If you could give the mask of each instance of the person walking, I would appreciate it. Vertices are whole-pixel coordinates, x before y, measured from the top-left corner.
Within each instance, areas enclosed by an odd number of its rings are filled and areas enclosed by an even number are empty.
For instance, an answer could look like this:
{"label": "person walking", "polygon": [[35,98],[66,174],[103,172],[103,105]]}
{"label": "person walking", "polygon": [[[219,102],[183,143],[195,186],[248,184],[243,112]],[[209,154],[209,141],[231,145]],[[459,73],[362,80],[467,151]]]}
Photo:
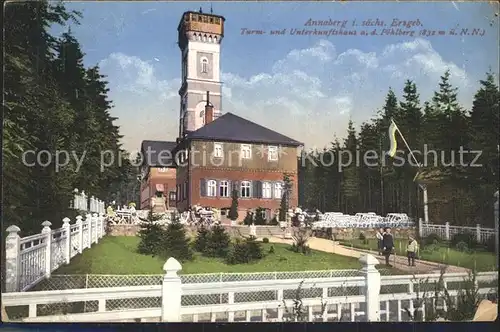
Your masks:
{"label": "person walking", "polygon": [[377,231],[376,236],[377,240],[377,244],[378,254],[381,255],[383,254],[383,238],[384,230],[381,228]]}
{"label": "person walking", "polygon": [[383,254],[385,258],[385,262],[386,266],[391,267],[393,266],[389,264],[389,259],[392,252],[394,248],[394,244],[393,237],[391,233],[391,228],[387,226],[384,230],[383,241]]}
{"label": "person walking", "polygon": [[418,244],[416,240],[412,237],[410,235],[409,240],[409,242],[407,246],[407,252],[408,262],[408,266],[415,266],[415,261],[418,250]]}

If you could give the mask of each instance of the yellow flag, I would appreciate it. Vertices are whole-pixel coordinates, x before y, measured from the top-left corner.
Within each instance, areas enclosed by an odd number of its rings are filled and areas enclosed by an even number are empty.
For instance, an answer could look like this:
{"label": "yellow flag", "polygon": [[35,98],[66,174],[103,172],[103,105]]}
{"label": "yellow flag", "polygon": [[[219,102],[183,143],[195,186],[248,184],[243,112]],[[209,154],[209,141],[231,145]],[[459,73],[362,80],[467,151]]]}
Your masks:
{"label": "yellow flag", "polygon": [[387,154],[391,158],[395,156],[397,148],[396,132],[398,129],[394,121],[391,120],[391,123],[389,128],[388,131],[390,143],[390,148]]}

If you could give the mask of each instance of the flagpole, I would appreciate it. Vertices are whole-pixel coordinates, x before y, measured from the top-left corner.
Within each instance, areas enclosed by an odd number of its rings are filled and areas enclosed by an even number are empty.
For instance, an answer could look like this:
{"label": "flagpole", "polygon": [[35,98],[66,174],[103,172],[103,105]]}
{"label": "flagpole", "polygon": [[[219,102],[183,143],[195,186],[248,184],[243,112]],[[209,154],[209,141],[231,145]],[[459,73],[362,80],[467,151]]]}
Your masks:
{"label": "flagpole", "polygon": [[[424,219],[425,223],[429,223],[428,210],[428,203],[427,190],[427,186],[424,184],[418,184],[420,188],[421,188],[423,192],[424,214]],[[392,123],[395,125],[396,129],[401,137],[409,152],[417,166],[421,170],[422,166],[417,160],[400,130],[396,123],[395,123],[393,119],[391,119]],[[417,170],[417,175],[415,176],[414,181],[415,181],[418,174]]]}

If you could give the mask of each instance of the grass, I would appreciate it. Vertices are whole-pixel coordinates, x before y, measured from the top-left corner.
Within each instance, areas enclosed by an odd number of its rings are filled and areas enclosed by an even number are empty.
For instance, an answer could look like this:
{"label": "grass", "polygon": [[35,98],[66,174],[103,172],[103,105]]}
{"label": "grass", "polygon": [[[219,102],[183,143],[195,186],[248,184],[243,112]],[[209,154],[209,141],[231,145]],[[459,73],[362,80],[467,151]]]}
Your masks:
{"label": "grass", "polygon": [[[468,268],[469,269],[475,269],[480,272],[485,271],[496,271],[496,262],[497,260],[495,254],[488,252],[479,250],[469,253],[456,250],[448,247],[444,243],[435,250],[427,251],[422,247],[419,253],[419,259],[427,261]],[[368,239],[366,244],[361,240],[340,241],[341,244],[350,247],[373,250],[377,250],[377,240],[373,239]],[[396,255],[406,255],[406,250],[407,240],[399,239],[394,239]]]}
{"label": "grass", "polygon": [[[290,245],[284,244],[269,244],[262,244],[263,251],[266,255],[263,259],[251,264],[228,265],[221,259],[209,258],[196,254],[194,260],[182,263],[182,274],[211,273],[236,273],[257,272],[302,271],[342,269],[360,269],[361,265],[356,258],[349,257],[313,250],[310,255],[302,255],[289,250]],[[73,258],[70,264],[60,268],[53,274],[117,274],[121,275],[130,274],[162,274],[165,260],[160,258],[143,255],[135,252],[140,239],[136,237],[113,237],[109,236],[104,238],[96,245]],[[267,254],[272,245],[276,251],[272,254]]]}

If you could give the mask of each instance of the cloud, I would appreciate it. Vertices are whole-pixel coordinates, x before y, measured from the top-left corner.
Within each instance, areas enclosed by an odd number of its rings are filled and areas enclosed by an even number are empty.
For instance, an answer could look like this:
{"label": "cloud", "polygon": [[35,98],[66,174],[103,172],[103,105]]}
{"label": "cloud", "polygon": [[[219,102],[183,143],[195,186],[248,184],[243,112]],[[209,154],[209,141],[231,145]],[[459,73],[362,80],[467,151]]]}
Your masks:
{"label": "cloud", "polygon": [[[222,72],[223,90],[223,112],[232,112],[305,143],[309,147],[322,147],[329,144],[335,137],[345,137],[347,123],[350,118],[358,125],[374,116],[377,110],[381,108],[390,85],[399,96],[405,80],[410,79],[415,81],[419,90],[422,102],[429,99],[437,88],[440,77],[448,68],[451,73],[451,82],[460,89],[461,102],[469,107],[473,93],[469,78],[466,72],[453,63],[448,62],[434,50],[430,42],[421,38],[411,41],[388,45],[379,52],[365,52],[359,49],[349,49],[339,53],[329,40],[319,40],[308,48],[292,50],[273,65],[270,72],[244,77],[237,73]],[[162,72],[160,76],[157,63],[115,52],[100,63],[111,84],[112,98],[116,105],[116,116],[120,117],[125,146],[128,150],[137,148],[143,139],[174,140],[178,133],[179,98],[177,92],[180,82],[176,75],[179,65]]]}

